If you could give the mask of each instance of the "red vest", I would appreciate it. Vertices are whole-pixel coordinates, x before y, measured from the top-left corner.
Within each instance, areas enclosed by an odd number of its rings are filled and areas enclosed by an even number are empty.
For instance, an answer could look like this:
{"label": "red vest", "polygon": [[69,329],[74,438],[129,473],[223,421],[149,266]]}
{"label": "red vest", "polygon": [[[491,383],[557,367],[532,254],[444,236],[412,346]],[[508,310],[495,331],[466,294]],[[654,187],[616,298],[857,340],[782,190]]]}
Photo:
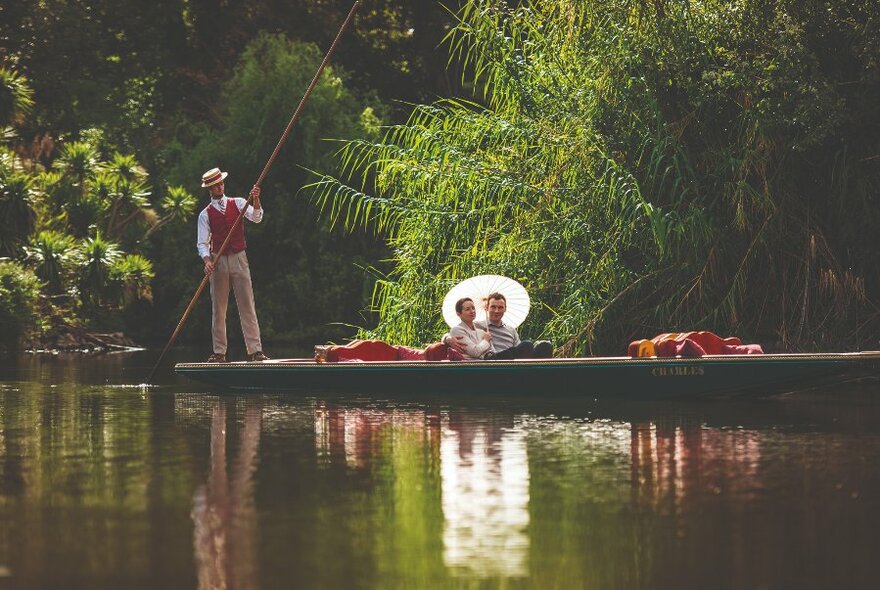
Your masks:
{"label": "red vest", "polygon": [[[220,248],[239,215],[239,210],[234,200],[230,198],[227,198],[225,215],[216,208],[209,204],[207,208],[212,245],[212,253],[218,252]],[[237,253],[246,249],[246,243],[244,233],[244,223],[242,222],[235,230],[223,255]]]}

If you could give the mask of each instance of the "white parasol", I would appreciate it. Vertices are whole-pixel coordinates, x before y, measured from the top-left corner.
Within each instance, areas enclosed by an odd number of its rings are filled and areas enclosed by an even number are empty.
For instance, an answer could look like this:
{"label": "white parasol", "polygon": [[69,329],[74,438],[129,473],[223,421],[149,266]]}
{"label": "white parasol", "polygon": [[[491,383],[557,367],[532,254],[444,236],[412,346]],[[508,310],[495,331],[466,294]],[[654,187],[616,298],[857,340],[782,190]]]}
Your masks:
{"label": "white parasol", "polygon": [[461,322],[455,310],[455,305],[458,300],[464,297],[470,297],[474,302],[477,310],[476,321],[486,321],[486,300],[491,293],[498,292],[504,294],[506,301],[506,310],[503,320],[504,324],[517,328],[526,318],[530,308],[530,298],[525,288],[517,281],[501,275],[478,275],[464,280],[451,289],[444,298],[442,309],[444,319],[451,328]]}

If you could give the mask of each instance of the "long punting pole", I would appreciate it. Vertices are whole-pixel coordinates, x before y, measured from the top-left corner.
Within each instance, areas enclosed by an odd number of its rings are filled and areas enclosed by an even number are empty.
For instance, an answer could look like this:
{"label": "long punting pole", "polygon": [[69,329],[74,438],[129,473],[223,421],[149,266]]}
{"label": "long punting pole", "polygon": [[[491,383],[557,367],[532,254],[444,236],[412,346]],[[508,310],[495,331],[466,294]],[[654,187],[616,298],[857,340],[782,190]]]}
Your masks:
{"label": "long punting pole", "polygon": [[[349,25],[360,5],[360,0],[356,0],[352,7],[320,65],[288,124],[254,186],[259,187],[264,180],[301,113],[320,77],[325,67],[329,62],[344,32]],[[159,366],[176,339],[209,280],[211,276],[206,274],[202,280],[191,301],[166,345],[146,381],[147,385],[151,383]],[[242,208],[233,226],[217,252],[214,257],[222,256],[235,230],[242,222],[247,209],[253,199],[249,194],[246,205]]]}

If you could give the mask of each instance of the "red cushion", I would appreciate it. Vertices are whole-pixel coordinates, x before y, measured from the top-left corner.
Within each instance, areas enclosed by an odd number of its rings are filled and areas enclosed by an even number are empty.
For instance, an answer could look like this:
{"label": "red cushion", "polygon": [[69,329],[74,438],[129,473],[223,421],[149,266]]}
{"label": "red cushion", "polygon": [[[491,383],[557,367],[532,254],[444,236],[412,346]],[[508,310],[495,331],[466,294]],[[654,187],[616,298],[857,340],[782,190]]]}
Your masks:
{"label": "red cushion", "polygon": [[702,347],[694,340],[690,338],[686,338],[683,342],[679,343],[676,356],[687,357],[701,357],[707,354],[706,350]]}
{"label": "red cushion", "polygon": [[[697,357],[706,355],[735,354],[763,354],[762,346],[755,344],[743,345],[741,340],[736,337],[722,338],[711,332],[705,331],[692,331],[694,332],[671,333],[660,334],[651,339],[658,357],[673,357],[677,356],[690,357]],[[629,346],[630,356],[635,356],[632,351],[638,349],[638,344],[644,341],[634,341]]]}
{"label": "red cushion", "polygon": [[426,360],[425,350],[411,348],[406,346],[398,345],[397,348],[398,353],[397,360]]}
{"label": "red cushion", "polygon": [[376,340],[356,340],[344,346],[332,346],[328,352],[327,357],[327,362],[343,362],[355,360],[378,361],[389,361],[398,359],[398,349],[382,341]]}
{"label": "red cushion", "polygon": [[433,343],[423,350],[400,345],[394,346],[379,340],[355,340],[348,344],[343,346],[336,345],[328,347],[326,362],[376,361],[413,360],[446,360],[448,356],[447,346],[441,343]]}
{"label": "red cushion", "polygon": [[433,343],[427,346],[424,351],[426,360],[435,361],[447,360],[447,346],[441,342]]}

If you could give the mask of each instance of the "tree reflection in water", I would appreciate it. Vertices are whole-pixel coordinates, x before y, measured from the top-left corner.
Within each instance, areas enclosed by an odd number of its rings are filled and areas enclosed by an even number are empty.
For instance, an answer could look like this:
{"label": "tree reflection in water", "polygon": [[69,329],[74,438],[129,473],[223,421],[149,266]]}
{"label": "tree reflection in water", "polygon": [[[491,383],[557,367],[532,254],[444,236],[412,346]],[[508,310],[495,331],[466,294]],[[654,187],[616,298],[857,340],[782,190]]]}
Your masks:
{"label": "tree reflection in water", "polygon": [[[593,579],[601,583],[611,571],[626,572],[638,550],[623,530],[633,526],[641,547],[653,546],[660,555],[675,537],[710,534],[693,517],[714,497],[723,496],[726,502],[744,506],[756,500],[765,486],[759,468],[763,459],[759,431],[740,428],[712,428],[698,417],[666,416],[633,421],[585,420],[452,408],[384,409],[328,404],[314,410],[317,460],[373,473],[373,494],[382,495],[393,490],[394,520],[384,533],[398,535],[410,529],[431,530],[431,525],[402,524],[400,518],[427,520],[436,510],[425,505],[404,512],[399,503],[412,500],[414,487],[438,485],[440,492],[424,495],[421,502],[440,501],[442,566],[450,577],[503,580],[532,577],[555,583],[573,579]],[[426,471],[404,469],[405,456],[414,452],[432,458]],[[398,541],[401,547],[414,547],[416,539]],[[573,547],[585,557],[571,561]],[[616,548],[609,554],[599,549],[608,544]],[[545,577],[544,570],[557,572],[561,577]],[[394,464],[393,471],[376,467]]]}
{"label": "tree reflection in water", "polygon": [[702,423],[685,421],[678,424],[662,419],[656,422],[633,422],[631,426],[631,482],[635,504],[651,506],[661,514],[680,515],[689,497],[705,493],[714,494],[726,493],[741,500],[749,499],[763,487],[758,469],[762,456],[757,431],[741,429],[712,429],[704,427]]}
{"label": "tree reflection in water", "polygon": [[[536,587],[673,587],[655,581],[681,582],[681,587],[702,587],[723,576],[735,587],[753,587],[798,574],[787,562],[772,556],[803,541],[798,530],[825,516],[821,504],[808,501],[835,493],[832,483],[810,477],[818,464],[797,449],[815,435],[789,434],[759,425],[713,426],[697,411],[645,413],[638,417],[571,417],[426,404],[399,405],[339,400],[292,404],[283,398],[266,401],[262,413],[256,401],[240,399],[212,406],[210,468],[206,483],[197,489],[193,511],[197,574],[202,588],[255,587],[261,567],[270,580],[281,571],[302,576],[314,587],[344,587],[353,580],[361,587],[447,587],[473,583],[490,589],[527,583]],[[866,511],[853,502],[832,511],[852,521],[849,530],[862,539],[869,530],[853,519]],[[257,532],[253,490],[257,457],[262,467],[260,499],[265,518]],[[839,449],[832,445],[816,448],[817,461],[843,466]],[[828,580],[842,571],[828,562],[816,570]],[[807,545],[807,555],[822,555],[818,541]],[[237,457],[227,464],[227,449]],[[257,544],[267,553],[256,556]],[[235,434],[227,439],[227,424]]]}
{"label": "tree reflection in water", "polygon": [[880,402],[876,381],[861,389],[818,391],[805,398],[657,404],[549,400],[314,398],[268,393],[218,396],[171,387],[145,391],[106,384],[125,380],[117,357],[80,363],[34,356],[0,364],[0,458],[0,587],[242,588],[299,586],[313,588],[697,588],[874,588],[880,502]]}
{"label": "tree reflection in water", "polygon": [[[315,412],[316,449],[319,460],[328,463],[343,461],[351,468],[371,469],[377,463],[388,460],[387,453],[406,453],[406,440],[425,445],[432,460],[432,470],[439,480],[443,522],[442,531],[443,563],[451,570],[470,577],[522,577],[527,575],[529,475],[524,431],[515,425],[512,417],[485,416],[466,412],[398,409],[386,411],[370,408],[345,408],[332,405],[320,405]],[[427,513],[413,512],[411,516],[427,518]],[[430,485],[430,481],[414,481],[417,486]],[[389,436],[396,444],[382,444]],[[399,468],[395,476],[405,477]]]}
{"label": "tree reflection in water", "polygon": [[262,423],[261,406],[258,400],[247,399],[244,412],[244,424],[241,430],[237,457],[229,470],[227,458],[227,414],[226,399],[214,402],[211,419],[211,446],[210,467],[207,482],[196,490],[193,501],[192,517],[194,524],[194,552],[200,589],[259,588],[256,551],[257,543],[257,523],[253,492],[253,476],[256,469]]}
{"label": "tree reflection in water", "polygon": [[350,467],[359,468],[369,468],[383,451],[389,451],[382,444],[383,436],[388,433],[399,433],[405,431],[418,435],[416,439],[421,441],[424,434],[424,442],[430,450],[439,448],[439,415],[429,410],[384,410],[369,408],[348,408],[330,404],[317,404],[314,415],[316,452],[320,462],[327,463],[342,460]]}

